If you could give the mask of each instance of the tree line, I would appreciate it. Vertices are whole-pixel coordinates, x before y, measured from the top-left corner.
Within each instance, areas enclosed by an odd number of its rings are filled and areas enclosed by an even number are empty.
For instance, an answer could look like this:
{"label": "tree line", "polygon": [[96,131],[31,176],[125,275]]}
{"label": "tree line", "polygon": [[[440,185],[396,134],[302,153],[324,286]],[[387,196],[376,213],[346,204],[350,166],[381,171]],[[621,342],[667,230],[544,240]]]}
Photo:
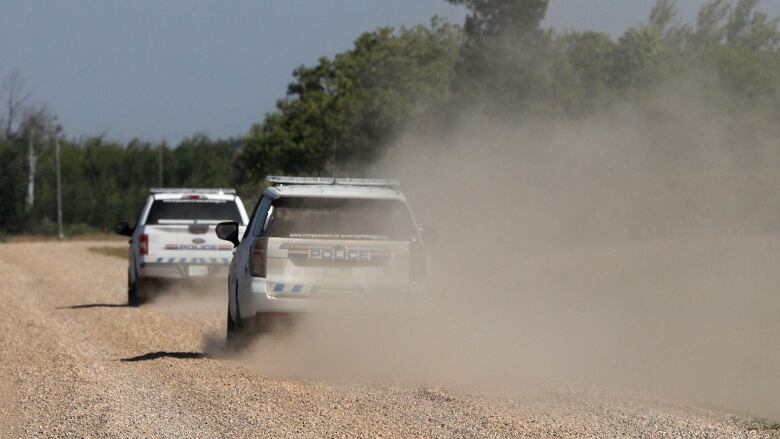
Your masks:
{"label": "tree line", "polygon": [[[285,95],[277,103],[275,109],[238,138],[213,139],[197,134],[174,145],[136,140],[120,142],[100,137],[67,138],[45,107],[27,105],[28,97],[18,74],[7,75],[3,85],[4,111],[0,149],[0,233],[53,233],[56,216],[54,144],[60,142],[63,183],[64,220],[70,233],[106,228],[117,221],[133,219],[151,186],[237,187],[246,200],[253,200],[262,189],[266,174],[362,176],[407,129],[444,129],[466,111],[515,123],[542,118],[576,119],[623,104],[646,109],[649,118],[654,112],[648,96],[681,78],[696,78],[683,85],[726,114],[732,114],[734,148],[749,148],[751,135],[780,136],[780,21],[761,10],[759,0],[710,0],[701,7],[695,23],[680,22],[675,0],[657,0],[646,22],[628,29],[618,38],[596,31],[561,31],[542,27],[548,0],[447,0],[468,8],[466,22],[458,25],[434,17],[429,24],[396,29],[385,27],[360,35],[349,50],[295,69]],[[751,121],[736,120],[743,114],[751,114]]]}

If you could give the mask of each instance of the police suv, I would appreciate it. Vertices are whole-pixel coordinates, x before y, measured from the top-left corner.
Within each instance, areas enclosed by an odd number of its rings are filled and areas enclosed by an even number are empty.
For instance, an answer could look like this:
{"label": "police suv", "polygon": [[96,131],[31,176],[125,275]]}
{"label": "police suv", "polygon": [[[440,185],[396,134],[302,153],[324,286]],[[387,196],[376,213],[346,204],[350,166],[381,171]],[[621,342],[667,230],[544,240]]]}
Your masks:
{"label": "police suv", "polygon": [[185,279],[198,280],[208,278],[226,278],[233,250],[233,246],[218,239],[215,233],[216,224],[230,220],[239,230],[243,230],[247,222],[247,215],[242,202],[233,189],[156,188],[151,190],[135,227],[131,227],[125,222],[116,225],[116,232],[130,237],[128,277],[128,304],[137,305],[147,298],[153,288],[164,282]]}
{"label": "police suv", "polygon": [[243,234],[237,221],[224,222],[217,226],[217,236],[236,245],[228,279],[227,335],[229,339],[241,334],[269,329],[274,322],[305,311],[318,299],[372,295],[399,296],[413,292],[425,278],[427,259],[422,240],[423,230],[416,225],[414,217],[397,182],[392,180],[268,176],[267,180],[273,184],[262,195]]}

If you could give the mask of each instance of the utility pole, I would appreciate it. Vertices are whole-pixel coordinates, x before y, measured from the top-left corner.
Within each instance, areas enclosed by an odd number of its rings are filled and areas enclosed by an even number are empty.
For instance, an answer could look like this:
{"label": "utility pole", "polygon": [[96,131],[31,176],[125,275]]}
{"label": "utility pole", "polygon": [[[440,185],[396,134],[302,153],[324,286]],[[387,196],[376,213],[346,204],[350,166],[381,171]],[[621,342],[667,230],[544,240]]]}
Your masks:
{"label": "utility pole", "polygon": [[332,148],[333,171],[333,173],[334,183],[337,176],[337,146],[335,138],[333,141]]}
{"label": "utility pole", "polygon": [[160,144],[159,151],[159,176],[158,181],[159,187],[164,187],[164,159],[165,143],[164,141]]}
{"label": "utility pole", "polygon": [[55,130],[55,143],[56,165],[57,206],[58,237],[61,241],[64,237],[62,211],[62,194],[61,173],[60,150],[60,144],[59,133],[62,128],[58,124]]}
{"label": "utility pole", "polygon": [[35,128],[29,130],[28,139],[28,183],[26,205],[26,211],[30,212],[34,205],[34,188],[36,172],[36,163],[37,159],[34,148],[34,144]]}

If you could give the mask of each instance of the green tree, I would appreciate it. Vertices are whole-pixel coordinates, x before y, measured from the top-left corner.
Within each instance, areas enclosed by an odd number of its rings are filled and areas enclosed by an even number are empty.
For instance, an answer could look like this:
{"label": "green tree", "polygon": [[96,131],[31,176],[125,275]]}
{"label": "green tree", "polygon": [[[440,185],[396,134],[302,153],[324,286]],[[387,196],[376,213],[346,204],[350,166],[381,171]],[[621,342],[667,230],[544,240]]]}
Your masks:
{"label": "green tree", "polygon": [[332,174],[335,154],[337,174],[349,174],[358,172],[375,159],[405,124],[427,114],[430,108],[449,100],[455,65],[461,45],[461,34],[457,27],[434,18],[430,26],[417,26],[396,31],[388,27],[361,35],[355,42],[352,50],[336,55],[333,59],[321,58],[316,66],[297,68],[294,73],[295,81],[289,85],[286,98],[277,102],[277,111],[268,115],[263,122],[254,126],[244,140],[244,146],[239,163],[245,164],[241,171],[245,181],[262,181],[267,173],[288,172],[307,175]]}
{"label": "green tree", "polygon": [[777,49],[780,38],[778,38],[778,17],[770,19],[766,13],[756,9],[760,0],[738,0],[731,10],[726,25],[726,39],[729,44],[735,46],[742,46],[754,51],[771,50]]}
{"label": "green tree", "polygon": [[587,31],[568,33],[561,37],[560,41],[565,51],[566,60],[573,70],[573,75],[568,86],[577,96],[578,102],[571,102],[577,111],[588,111],[604,106],[610,99],[610,89],[615,60],[615,53],[618,47],[608,34]]}
{"label": "green tree", "polygon": [[230,139],[222,140],[212,140],[204,135],[194,135],[181,141],[177,147],[167,153],[165,159],[166,164],[165,186],[203,187],[231,187],[235,181],[234,162],[238,152],[238,142]]}
{"label": "green tree", "polygon": [[465,30],[466,34],[469,38],[492,37],[512,35],[516,38],[538,32],[540,25],[546,14],[548,6],[548,0],[449,0],[449,2],[458,5],[465,5],[471,13],[466,17]]}
{"label": "green tree", "polygon": [[23,148],[15,142],[7,140],[0,140],[0,186],[2,190],[0,194],[0,233],[18,233],[24,230],[24,222],[26,218],[24,208],[26,185],[26,179],[25,166],[26,160]]}
{"label": "green tree", "polygon": [[451,3],[465,5],[469,10],[464,27],[466,38],[464,44],[455,87],[464,102],[456,105],[462,105],[466,102],[479,102],[484,109],[502,112],[508,109],[513,112],[521,111],[527,107],[534,107],[527,101],[545,101],[551,93],[549,80],[554,74],[550,64],[551,35],[540,28],[548,7],[548,0],[447,0]]}
{"label": "green tree", "polygon": [[631,28],[624,33],[619,40],[614,56],[612,81],[615,86],[623,88],[628,87],[642,87],[652,84],[657,80],[661,61],[662,45],[661,37],[658,31],[651,27],[642,27],[640,28]]}

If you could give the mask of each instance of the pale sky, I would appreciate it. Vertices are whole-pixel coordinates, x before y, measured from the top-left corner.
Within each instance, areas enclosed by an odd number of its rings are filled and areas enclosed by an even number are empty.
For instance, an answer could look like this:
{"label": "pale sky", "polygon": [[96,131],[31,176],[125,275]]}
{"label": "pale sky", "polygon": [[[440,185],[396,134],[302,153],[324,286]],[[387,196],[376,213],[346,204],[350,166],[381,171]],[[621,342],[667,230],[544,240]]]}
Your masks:
{"label": "pale sky", "polygon": [[[45,103],[60,119],[68,136],[105,134],[110,138],[125,140],[136,137],[148,140],[164,139],[176,144],[182,137],[198,132],[215,137],[241,136],[283,97],[293,69],[302,64],[312,65],[320,57],[346,50],[360,33],[385,25],[394,26],[427,23],[433,14],[461,24],[466,10],[452,6],[443,0],[243,0],[221,1],[191,0],[0,0],[0,75],[17,68],[33,93],[32,101]],[[618,35],[627,27],[646,21],[653,0],[551,0],[546,25],[561,29],[594,29]],[[692,22],[703,0],[679,0],[681,16]],[[764,0],[763,9],[780,14],[779,0]]]}

